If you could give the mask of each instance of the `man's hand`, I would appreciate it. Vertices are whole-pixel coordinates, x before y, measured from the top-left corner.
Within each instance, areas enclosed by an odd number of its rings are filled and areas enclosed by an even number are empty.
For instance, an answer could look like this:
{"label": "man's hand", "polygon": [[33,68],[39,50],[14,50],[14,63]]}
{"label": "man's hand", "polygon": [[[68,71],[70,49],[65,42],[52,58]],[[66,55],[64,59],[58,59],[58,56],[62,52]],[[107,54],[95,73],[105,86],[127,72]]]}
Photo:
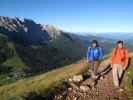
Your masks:
{"label": "man's hand", "polygon": [[123,70],[126,70],[126,66],[125,67],[124,65]]}
{"label": "man's hand", "polygon": [[113,68],[113,66],[114,65],[110,64],[110,67]]}
{"label": "man's hand", "polygon": [[111,59],[110,61],[109,59],[108,64],[110,64],[111,66],[112,62]]}

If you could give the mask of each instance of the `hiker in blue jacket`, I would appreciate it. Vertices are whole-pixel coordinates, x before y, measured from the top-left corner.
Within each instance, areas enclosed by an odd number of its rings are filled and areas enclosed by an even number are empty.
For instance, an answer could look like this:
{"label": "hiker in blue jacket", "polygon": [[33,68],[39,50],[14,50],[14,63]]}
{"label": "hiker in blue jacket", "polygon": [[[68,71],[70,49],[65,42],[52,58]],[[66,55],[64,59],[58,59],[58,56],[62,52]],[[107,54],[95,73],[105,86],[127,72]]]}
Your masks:
{"label": "hiker in blue jacket", "polygon": [[87,61],[90,65],[91,69],[90,67],[91,74],[93,78],[97,78],[98,72],[97,73],[98,68],[100,65],[100,63],[103,57],[103,50],[99,45],[97,41],[98,40],[94,40],[91,42],[91,46],[89,48],[88,46],[87,55]]}

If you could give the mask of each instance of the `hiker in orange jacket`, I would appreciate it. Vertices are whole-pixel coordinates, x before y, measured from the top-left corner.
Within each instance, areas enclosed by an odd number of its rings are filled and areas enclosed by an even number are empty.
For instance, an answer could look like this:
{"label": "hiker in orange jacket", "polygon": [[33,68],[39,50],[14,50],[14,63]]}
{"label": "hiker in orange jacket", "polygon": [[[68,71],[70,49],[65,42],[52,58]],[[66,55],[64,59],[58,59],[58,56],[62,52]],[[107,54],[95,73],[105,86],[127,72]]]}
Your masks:
{"label": "hiker in orange jacket", "polygon": [[111,64],[113,77],[114,85],[120,89],[120,91],[124,91],[122,90],[124,89],[120,88],[120,81],[122,77],[123,71],[127,69],[128,65],[128,59],[129,61],[128,54],[128,49],[124,47],[123,40],[122,42],[121,40],[117,42],[116,46],[117,47],[113,49],[112,54],[110,61]]}

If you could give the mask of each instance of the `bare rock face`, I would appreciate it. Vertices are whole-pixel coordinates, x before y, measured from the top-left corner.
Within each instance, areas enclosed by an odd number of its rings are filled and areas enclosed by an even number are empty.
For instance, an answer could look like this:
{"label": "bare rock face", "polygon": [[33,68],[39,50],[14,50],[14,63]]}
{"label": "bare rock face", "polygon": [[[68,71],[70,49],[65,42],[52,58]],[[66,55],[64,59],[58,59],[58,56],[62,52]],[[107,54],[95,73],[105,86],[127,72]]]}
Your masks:
{"label": "bare rock face", "polygon": [[21,17],[16,17],[10,18],[12,17],[6,17],[0,16],[0,33],[1,33],[8,36],[9,38],[18,42],[20,42],[20,39],[24,44],[39,43],[48,43],[48,42],[61,36],[65,36],[63,32],[62,31],[58,29],[53,26],[49,25],[45,25],[39,24],[30,19],[20,18]]}
{"label": "bare rock face", "polygon": [[58,29],[51,25],[43,25],[43,30],[46,30],[49,34],[51,37],[52,38],[56,39],[57,38],[60,36],[61,36],[62,33],[61,30]]}
{"label": "bare rock face", "polygon": [[28,44],[43,44],[48,43],[57,39],[60,39],[61,41],[66,39],[73,40],[71,36],[68,33],[64,32],[57,28],[51,25],[47,25],[39,24],[30,19],[23,18],[17,17],[6,17],[0,16],[0,33],[1,33],[8,36],[9,38],[10,39],[16,41],[17,43]]}
{"label": "bare rock face", "polygon": [[23,44],[39,43],[44,43],[48,41],[50,39],[48,33],[46,31],[42,31],[41,28],[42,28],[40,24],[35,23],[33,20],[20,18],[19,17],[15,17],[13,18],[0,16],[0,33],[1,33],[8,36],[9,38],[10,39],[11,39],[20,43],[21,42]]}
{"label": "bare rock face", "polygon": [[28,27],[24,24],[26,24],[25,21],[27,19],[16,17],[12,18],[0,16],[0,28],[2,28],[10,32],[20,32],[21,31],[28,32]]}

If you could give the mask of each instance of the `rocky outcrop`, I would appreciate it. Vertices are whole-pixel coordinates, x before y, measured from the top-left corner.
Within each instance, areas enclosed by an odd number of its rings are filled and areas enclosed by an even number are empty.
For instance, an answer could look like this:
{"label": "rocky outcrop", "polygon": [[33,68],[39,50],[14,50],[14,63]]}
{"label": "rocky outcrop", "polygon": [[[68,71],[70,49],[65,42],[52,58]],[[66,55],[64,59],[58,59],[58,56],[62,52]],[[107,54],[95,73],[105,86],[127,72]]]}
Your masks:
{"label": "rocky outcrop", "polygon": [[47,41],[51,38],[50,37],[46,31],[44,29],[42,32],[42,28],[41,25],[36,23],[32,20],[28,19],[24,19],[16,17],[13,18],[0,16],[0,33],[1,33],[8,36],[9,38],[10,39],[15,41],[19,43],[26,44],[24,45],[29,44],[40,43],[44,43],[49,42]]}
{"label": "rocky outcrop", "polygon": [[[112,83],[112,77],[111,70],[109,66],[105,67],[107,66],[101,66],[100,71],[99,77],[95,78],[92,77],[90,73],[88,73],[88,78],[86,77],[85,79],[84,75],[77,75],[75,76],[69,79],[66,88],[58,90],[58,92],[54,92],[55,94],[52,99],[53,100],[128,100],[128,97],[129,93],[128,95],[125,89],[125,92],[120,93],[118,89],[114,87],[114,85]],[[76,77],[76,80],[79,80],[77,81],[73,80],[74,78],[74,77]],[[81,76],[83,76],[83,80],[81,80]],[[86,73],[85,75],[87,75]]]}
{"label": "rocky outcrop", "polygon": [[51,25],[45,25],[39,24],[30,19],[28,19],[17,17],[12,17],[14,18],[0,16],[0,33],[1,33],[8,36],[9,38],[10,39],[11,39],[20,43],[22,43],[26,45],[26,44],[47,43],[51,40],[55,39],[61,36],[66,36],[63,34],[65,33]]}

